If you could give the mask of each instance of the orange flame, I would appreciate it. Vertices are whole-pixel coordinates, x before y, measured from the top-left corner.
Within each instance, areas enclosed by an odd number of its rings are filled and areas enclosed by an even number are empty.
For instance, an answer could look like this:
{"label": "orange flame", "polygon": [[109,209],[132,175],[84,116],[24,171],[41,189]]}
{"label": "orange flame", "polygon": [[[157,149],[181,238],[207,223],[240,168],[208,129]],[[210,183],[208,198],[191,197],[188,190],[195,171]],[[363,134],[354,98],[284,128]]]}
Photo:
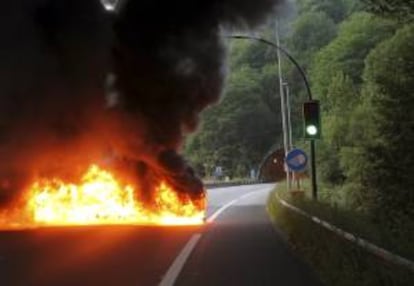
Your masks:
{"label": "orange flame", "polygon": [[205,204],[204,198],[197,201],[191,200],[188,195],[179,195],[165,183],[160,183],[154,194],[154,204],[149,208],[136,199],[134,186],[120,184],[110,172],[102,169],[96,165],[92,165],[83,176],[79,184],[66,183],[59,179],[41,179],[33,183],[28,193],[26,210],[34,224],[39,225],[89,225],[112,224],[144,224],[167,225],[195,225],[203,223]]}

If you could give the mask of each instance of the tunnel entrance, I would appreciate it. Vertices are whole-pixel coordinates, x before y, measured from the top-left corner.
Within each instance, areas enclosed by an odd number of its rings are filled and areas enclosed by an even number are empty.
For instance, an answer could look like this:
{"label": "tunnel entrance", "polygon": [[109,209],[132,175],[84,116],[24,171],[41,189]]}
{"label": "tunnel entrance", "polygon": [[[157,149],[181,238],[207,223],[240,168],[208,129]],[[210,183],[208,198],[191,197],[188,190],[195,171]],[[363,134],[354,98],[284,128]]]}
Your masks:
{"label": "tunnel entrance", "polygon": [[284,170],[284,152],[282,148],[280,148],[273,151],[269,152],[265,158],[262,162],[259,169],[258,180],[265,182],[279,182],[285,179],[286,176]]}

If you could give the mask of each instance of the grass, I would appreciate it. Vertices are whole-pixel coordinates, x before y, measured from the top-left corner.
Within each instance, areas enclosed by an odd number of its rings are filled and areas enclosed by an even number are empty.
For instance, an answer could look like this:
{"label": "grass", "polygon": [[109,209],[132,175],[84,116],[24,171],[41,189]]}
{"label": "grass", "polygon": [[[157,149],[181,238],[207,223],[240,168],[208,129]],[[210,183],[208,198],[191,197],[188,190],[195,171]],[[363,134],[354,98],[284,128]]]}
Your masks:
{"label": "grass", "polygon": [[[311,221],[283,207],[278,201],[274,194],[269,198],[268,209],[275,224],[286,233],[292,246],[314,269],[326,285],[343,286],[359,285],[364,286],[377,286],[384,285],[397,286],[414,285],[414,274],[398,266],[390,265],[355,245],[339,237],[333,233],[317,225]],[[335,207],[327,203],[311,201],[307,195],[302,198],[293,198],[285,190],[285,185],[278,185],[278,194],[292,204],[343,229],[356,234],[376,244],[411,259],[414,242],[398,237],[392,237],[379,225],[372,222],[367,218],[351,210]]]}

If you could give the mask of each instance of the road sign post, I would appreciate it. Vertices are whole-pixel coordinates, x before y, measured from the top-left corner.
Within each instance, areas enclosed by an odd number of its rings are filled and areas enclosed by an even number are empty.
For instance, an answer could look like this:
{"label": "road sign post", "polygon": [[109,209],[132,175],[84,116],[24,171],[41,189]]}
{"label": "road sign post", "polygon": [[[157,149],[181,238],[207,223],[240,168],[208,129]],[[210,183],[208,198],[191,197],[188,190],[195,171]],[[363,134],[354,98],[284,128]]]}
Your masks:
{"label": "road sign post", "polygon": [[315,201],[316,200],[318,199],[317,188],[316,168],[316,162],[315,141],[314,139],[311,139],[310,145],[311,155],[310,153],[311,161],[311,172],[312,190],[312,197]]}

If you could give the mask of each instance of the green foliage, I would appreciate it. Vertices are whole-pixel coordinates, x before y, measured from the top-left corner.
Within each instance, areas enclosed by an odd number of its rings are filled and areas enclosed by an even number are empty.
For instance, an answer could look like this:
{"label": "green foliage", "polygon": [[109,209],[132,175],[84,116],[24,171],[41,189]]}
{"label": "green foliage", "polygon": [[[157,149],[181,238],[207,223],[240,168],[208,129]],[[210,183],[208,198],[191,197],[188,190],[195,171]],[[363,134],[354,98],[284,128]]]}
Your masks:
{"label": "green foliage", "polygon": [[[293,28],[287,40],[287,45],[291,53],[301,65],[304,70],[306,70],[312,61],[314,56],[319,50],[330,42],[336,35],[337,30],[336,25],[330,16],[324,11],[319,9],[312,9],[313,6],[306,5],[307,1],[301,1],[302,9],[298,17],[292,24]],[[300,93],[303,89],[303,81],[300,77],[296,68],[290,64],[284,67],[284,70],[288,69],[287,73],[288,81],[294,85],[294,93]]]}
{"label": "green foliage", "polygon": [[270,63],[263,67],[261,71],[260,82],[260,86],[262,86],[262,91],[260,94],[262,100],[266,105],[270,111],[274,114],[274,118],[277,122],[280,114],[280,98],[276,96],[277,92],[279,89],[279,83],[277,79],[278,77],[278,67],[275,61],[274,63]]}
{"label": "green foliage", "polygon": [[[297,0],[300,7],[298,17],[292,24],[292,31],[281,42],[309,73],[314,94],[321,100],[323,137],[317,144],[317,161],[320,201],[298,200],[291,201],[308,212],[403,256],[413,260],[414,218],[414,151],[414,24],[403,24],[392,17],[408,22],[413,13],[409,1],[399,1],[401,5],[396,7],[397,0],[364,1],[373,5],[392,4],[386,12],[376,15],[361,11],[360,0]],[[202,129],[187,141],[185,151],[199,174],[211,174],[214,165],[222,165],[227,175],[234,177],[245,177],[249,169],[257,166],[270,147],[281,142],[280,104],[277,95],[279,87],[275,51],[261,44],[247,41],[231,41],[230,64],[231,71],[221,104],[204,112]],[[290,243],[307,259],[327,285],[411,285],[414,278],[402,268],[388,265],[342,239],[281,207],[272,195],[269,202],[269,211],[279,227],[288,234]],[[301,78],[293,66],[285,60],[283,66],[285,80],[289,82],[292,94],[293,118],[295,133],[294,141],[297,146],[302,133],[301,106],[307,95]],[[266,29],[267,39],[273,33],[270,25]]]}
{"label": "green foliage", "polygon": [[[274,95],[274,90],[266,84],[273,84],[274,80],[270,82],[269,78],[275,78],[273,65],[266,65],[263,73],[254,65],[249,64],[243,65],[238,62],[230,75],[224,92],[224,96],[220,104],[207,110],[203,115],[203,123],[199,132],[187,141],[185,150],[193,165],[207,167],[206,173],[211,174],[212,168],[217,165],[223,166],[226,174],[231,177],[247,177],[250,168],[256,168],[264,155],[276,140],[275,136],[279,131],[276,118],[271,108],[275,102],[269,97]],[[245,53],[236,54],[239,60],[247,55],[251,55],[250,47],[241,45]],[[247,63],[251,63],[252,58],[248,57]]]}
{"label": "green foliage", "polygon": [[[390,21],[375,17],[367,13],[360,12],[354,14],[339,26],[338,37],[316,55],[310,74],[314,90],[317,95],[323,102],[327,101],[327,89],[335,75],[340,72],[349,77],[354,84],[358,85],[362,83],[362,75],[364,67],[364,61],[370,50],[382,41],[392,35],[395,29],[395,24]],[[328,104],[324,108],[331,108]]]}
{"label": "green foliage", "polygon": [[[414,143],[414,52],[414,24],[406,26],[398,31],[395,36],[378,46],[367,58],[364,76],[366,83],[363,95],[364,99],[371,108],[373,116],[368,117],[374,130],[371,134],[372,137],[361,145],[363,149],[361,156],[354,158],[353,164],[358,166],[360,175],[353,179],[361,184],[361,191],[372,194],[375,213],[381,216],[386,216],[391,226],[407,224],[414,215],[414,194],[411,189],[414,184],[414,155],[412,147]],[[363,165],[361,161],[368,162]]]}
{"label": "green foliage", "polygon": [[414,159],[412,148],[414,144],[413,109],[414,72],[413,63],[414,38],[412,25],[407,25],[394,36],[395,32],[401,25],[389,19],[382,18],[363,12],[357,12],[340,24],[337,37],[313,57],[313,62],[310,73],[314,91],[321,100],[323,109],[323,139],[319,144],[318,170],[320,178],[324,184],[333,188],[342,195],[334,196],[349,207],[368,214],[385,223],[395,235],[413,236],[414,228],[408,217],[414,217],[414,196],[411,190],[414,185],[413,173]]}
{"label": "green foliage", "polygon": [[375,13],[381,15],[394,18],[404,22],[413,21],[414,19],[414,1],[408,0],[362,0],[365,4],[367,10]]}
{"label": "green foliage", "polygon": [[336,36],[336,26],[332,19],[327,16],[324,12],[308,12],[301,15],[294,24],[293,28],[293,32],[290,38],[289,46],[300,55],[301,62],[308,63],[315,52],[330,42]]}
{"label": "green foliage", "polygon": [[[298,3],[302,5],[301,12],[296,20],[292,24],[293,28],[289,36],[286,40],[286,44],[290,52],[295,58],[306,72],[308,68],[313,60],[315,54],[332,40],[336,35],[337,26],[332,19],[319,5],[313,6],[305,1]],[[302,106],[303,102],[308,99],[308,94],[305,88],[303,79],[295,66],[286,60],[284,60],[283,69],[285,77],[289,85],[292,96],[291,98],[293,134],[296,141],[303,137]]]}
{"label": "green foliage", "polygon": [[230,67],[234,70],[238,69],[245,65],[255,69],[260,69],[264,67],[270,61],[274,62],[275,58],[275,53],[267,46],[257,42],[241,41],[236,40],[231,42],[231,50]]}
{"label": "green foliage", "polygon": [[365,10],[365,6],[363,2],[360,0],[344,0],[344,2],[346,9],[346,15],[348,16],[356,12],[364,11]]}
{"label": "green foliage", "polygon": [[336,22],[339,22],[343,20],[346,14],[346,3],[342,0],[299,0],[298,2],[301,15],[306,12],[323,12],[325,13]]}
{"label": "green foliage", "polygon": [[[396,7],[397,0],[369,1],[372,6],[388,3],[393,10],[385,17],[362,11],[361,0],[298,0],[299,12],[296,19],[283,25],[292,27],[282,39],[282,44],[299,62],[310,76],[313,93],[321,101],[322,113],[322,139],[317,143],[318,177],[325,189],[320,198],[329,205],[338,205],[350,210],[349,215],[364,214],[383,226],[394,236],[414,240],[414,226],[411,221],[414,216],[413,170],[414,122],[414,31],[413,24],[405,24],[390,17],[400,17],[400,11],[406,11],[405,22],[413,13],[407,0]],[[250,168],[257,166],[270,147],[281,143],[280,100],[277,96],[279,88],[275,50],[260,43],[245,41],[230,41],[230,73],[221,103],[204,112],[202,128],[186,142],[185,151],[199,174],[210,174],[215,165],[222,165],[229,176],[246,176]],[[294,130],[294,144],[298,145],[303,134],[302,103],[308,98],[302,79],[294,66],[284,59],[282,63],[285,80],[289,83],[292,96],[292,118]],[[267,39],[272,39],[274,33],[273,26],[269,24],[264,30]]]}
{"label": "green foliage", "polygon": [[353,115],[353,111],[358,99],[357,92],[350,78],[340,72],[333,76],[332,81],[328,87],[327,99],[322,103],[331,107],[330,110],[325,112],[322,117],[323,135],[323,140],[320,144],[320,154],[318,158],[319,176],[323,182],[331,186],[344,184],[346,177],[341,161],[341,154],[345,148],[355,147],[355,143],[351,138],[354,131],[350,126],[350,122]]}
{"label": "green foliage", "polygon": [[[394,265],[385,263],[382,259],[369,255],[366,251],[316,224],[309,219],[299,215],[284,207],[279,202],[274,192],[270,197],[268,203],[268,211],[275,225],[283,231],[287,236],[288,241],[294,248],[315,270],[325,285],[346,286],[352,285],[367,286],[375,286],[379,285],[398,286],[410,285],[414,278],[414,274],[408,270]],[[352,233],[356,234],[382,247],[410,258],[413,254],[413,241],[403,237],[396,237],[380,224],[376,224],[367,217],[362,216],[353,210],[345,210],[338,208],[333,208],[330,204],[316,202],[307,198],[293,198],[283,190],[283,185],[279,185],[277,192],[285,200],[312,215],[316,216]]]}
{"label": "green foliage", "polygon": [[[318,155],[317,159],[318,171],[318,178],[322,181],[330,186],[333,186],[337,184],[342,184],[345,178],[341,167],[337,149],[330,145],[323,142],[318,145]],[[328,131],[329,126],[325,126],[325,123],[323,123],[324,128]]]}
{"label": "green foliage", "polygon": [[359,100],[358,95],[358,91],[350,77],[341,71],[332,73],[332,81],[328,82],[326,98],[324,102],[325,106],[330,106],[331,112],[342,117],[346,116],[347,117],[352,110],[355,105]]}

